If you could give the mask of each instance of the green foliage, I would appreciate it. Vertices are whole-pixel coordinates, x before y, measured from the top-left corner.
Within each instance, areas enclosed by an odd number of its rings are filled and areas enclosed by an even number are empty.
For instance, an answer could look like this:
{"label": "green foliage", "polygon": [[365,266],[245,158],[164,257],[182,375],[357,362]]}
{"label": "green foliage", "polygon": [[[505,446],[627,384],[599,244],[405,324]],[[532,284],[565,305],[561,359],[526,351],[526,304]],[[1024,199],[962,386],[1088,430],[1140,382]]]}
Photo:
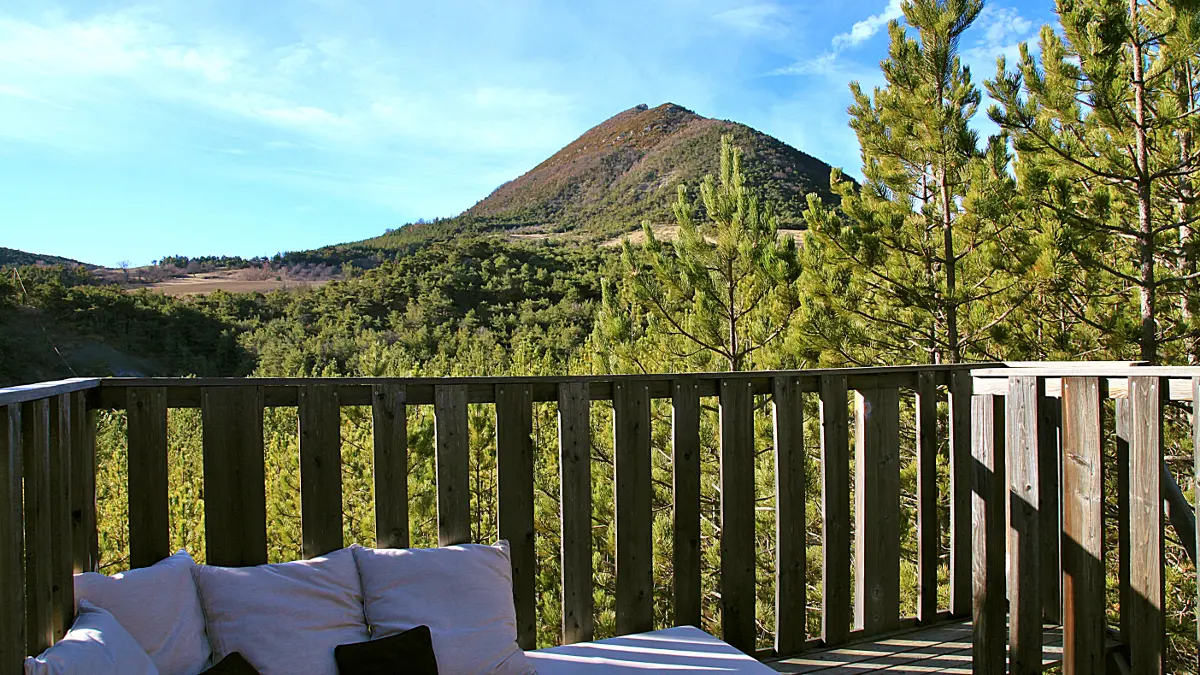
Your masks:
{"label": "green foliage", "polygon": [[982,9],[981,1],[914,0],[903,5],[908,27],[891,22],[889,58],[881,63],[887,83],[870,97],[852,82],[851,124],[862,146],[864,185],[860,191],[834,172],[834,189],[842,198],[840,212],[811,199],[806,216],[811,231],[805,243],[809,273],[805,283],[813,308],[807,329],[824,351],[856,363],[952,362],[1001,358],[1004,352],[994,339],[998,326],[1029,296],[1026,271],[1036,255],[1023,222],[1014,215],[1020,211],[1004,138],[991,138],[983,151],[970,125],[981,96],[957,53],[957,41]]}
{"label": "green foliage", "polygon": [[[698,222],[685,186],[680,186],[673,209],[679,228],[677,241],[665,245],[657,239],[648,221],[644,226],[646,245],[639,249],[626,240],[623,249],[624,275],[618,289],[608,283],[595,337],[602,356],[613,354],[619,358],[602,361],[603,370],[624,369],[621,359],[644,372],[666,369],[724,369],[738,372],[763,361],[759,352],[779,338],[800,306],[793,285],[800,272],[795,243],[791,237],[780,239],[773,209],[748,186],[743,168],[743,156],[729,135],[721,143],[719,179],[709,174],[699,188],[708,222]],[[647,355],[659,357],[650,362]]]}

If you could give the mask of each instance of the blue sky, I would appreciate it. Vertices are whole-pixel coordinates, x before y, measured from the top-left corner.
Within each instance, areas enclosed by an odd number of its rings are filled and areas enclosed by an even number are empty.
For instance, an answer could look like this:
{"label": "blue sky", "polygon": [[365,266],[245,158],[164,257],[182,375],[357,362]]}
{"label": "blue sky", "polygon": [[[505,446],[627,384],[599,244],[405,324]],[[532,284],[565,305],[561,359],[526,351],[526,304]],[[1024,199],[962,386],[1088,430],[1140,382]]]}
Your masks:
{"label": "blue sky", "polygon": [[[869,88],[881,83],[877,62],[886,55],[886,22],[900,15],[899,0],[792,2],[761,0],[544,0],[393,2],[361,0],[153,0],[149,2],[5,0],[0,16],[0,245],[110,265],[126,260],[140,265],[167,254],[269,254],[364,238],[420,218],[455,215],[611,115],[640,103],[675,102],[707,116],[741,121],[856,174],[859,148],[847,125],[848,81],[858,80]],[[1054,17],[1051,1],[992,1],[961,45],[979,83],[994,73],[996,55],[1009,54]]]}

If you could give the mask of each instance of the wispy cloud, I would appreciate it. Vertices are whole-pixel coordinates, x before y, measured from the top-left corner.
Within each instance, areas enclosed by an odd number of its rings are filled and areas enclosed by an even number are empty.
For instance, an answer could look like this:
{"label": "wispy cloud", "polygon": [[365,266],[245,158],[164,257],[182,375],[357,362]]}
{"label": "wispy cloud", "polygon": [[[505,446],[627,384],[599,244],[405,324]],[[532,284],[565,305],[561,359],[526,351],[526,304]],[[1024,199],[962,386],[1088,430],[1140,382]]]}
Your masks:
{"label": "wispy cloud", "polygon": [[860,46],[885,28],[891,21],[902,17],[902,0],[888,0],[888,4],[882,11],[854,23],[848,31],[837,34],[832,38],[829,49],[817,56],[796,62],[788,66],[776,70],[773,74],[786,75],[832,75],[840,72],[839,56],[846,50]]}
{"label": "wispy cloud", "polygon": [[836,35],[832,41],[833,50],[838,51],[845,48],[857,46],[869,39],[885,28],[889,22],[904,16],[901,7],[902,0],[889,0],[887,7],[879,13],[857,22],[851,27],[850,31]]}
{"label": "wispy cloud", "polygon": [[778,20],[783,12],[778,5],[771,3],[764,3],[745,6],[723,11],[713,16],[714,20],[723,25],[745,33],[758,33],[775,32],[780,28]]}

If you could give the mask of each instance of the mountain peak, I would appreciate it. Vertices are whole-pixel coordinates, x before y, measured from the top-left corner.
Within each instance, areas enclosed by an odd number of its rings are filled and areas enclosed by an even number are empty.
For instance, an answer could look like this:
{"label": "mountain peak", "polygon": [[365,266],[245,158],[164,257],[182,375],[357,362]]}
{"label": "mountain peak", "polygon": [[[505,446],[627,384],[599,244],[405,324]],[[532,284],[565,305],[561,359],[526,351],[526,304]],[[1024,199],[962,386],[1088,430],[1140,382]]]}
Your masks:
{"label": "mountain peak", "polygon": [[730,134],[745,153],[748,182],[759,189],[777,208],[783,225],[798,222],[808,192],[815,192],[826,201],[834,199],[829,190],[830,166],[746,125],[706,118],[678,104],[667,102],[652,108],[643,103],[623,111],[595,126],[522,176],[502,185],[464,214],[498,220],[510,227],[525,226],[553,232],[581,228],[608,233],[633,229],[644,219],[660,223],[670,219],[670,207],[679,183],[694,187],[706,175],[718,171],[720,136]]}

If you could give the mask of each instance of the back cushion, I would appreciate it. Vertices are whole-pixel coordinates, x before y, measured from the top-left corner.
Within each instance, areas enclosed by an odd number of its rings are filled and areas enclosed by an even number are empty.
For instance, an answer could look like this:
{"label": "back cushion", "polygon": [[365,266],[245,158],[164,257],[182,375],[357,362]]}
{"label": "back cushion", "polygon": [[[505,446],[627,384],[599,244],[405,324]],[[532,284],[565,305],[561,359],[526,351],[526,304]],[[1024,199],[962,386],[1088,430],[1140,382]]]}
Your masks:
{"label": "back cushion", "polygon": [[426,549],[356,549],[355,553],[362,579],[367,619],[376,638],[397,634],[421,625],[429,626],[440,675],[523,674],[534,672],[532,665],[517,645],[510,558],[507,541],[493,546],[465,545]]}
{"label": "back cushion", "polygon": [[369,635],[363,612],[363,598],[352,549],[344,549],[310,560],[237,568],[201,565],[195,568],[195,576],[213,650],[213,661],[219,661],[233,652],[240,652],[251,665],[263,675],[338,675],[333,651],[337,645],[367,640]]}
{"label": "back cushion", "polygon": [[204,620],[192,574],[195,563],[187,551],[181,551],[149,567],[110,576],[94,573],[77,574],[74,579],[76,601],[86,601],[111,613],[146,652],[162,675],[195,675],[204,670],[209,660],[210,648],[205,632]]}
{"label": "back cushion", "polygon": [[83,600],[79,604],[77,616],[71,628],[60,641],[37,657],[26,657],[23,668],[25,675],[160,675],[159,671],[144,650],[110,613]]}

